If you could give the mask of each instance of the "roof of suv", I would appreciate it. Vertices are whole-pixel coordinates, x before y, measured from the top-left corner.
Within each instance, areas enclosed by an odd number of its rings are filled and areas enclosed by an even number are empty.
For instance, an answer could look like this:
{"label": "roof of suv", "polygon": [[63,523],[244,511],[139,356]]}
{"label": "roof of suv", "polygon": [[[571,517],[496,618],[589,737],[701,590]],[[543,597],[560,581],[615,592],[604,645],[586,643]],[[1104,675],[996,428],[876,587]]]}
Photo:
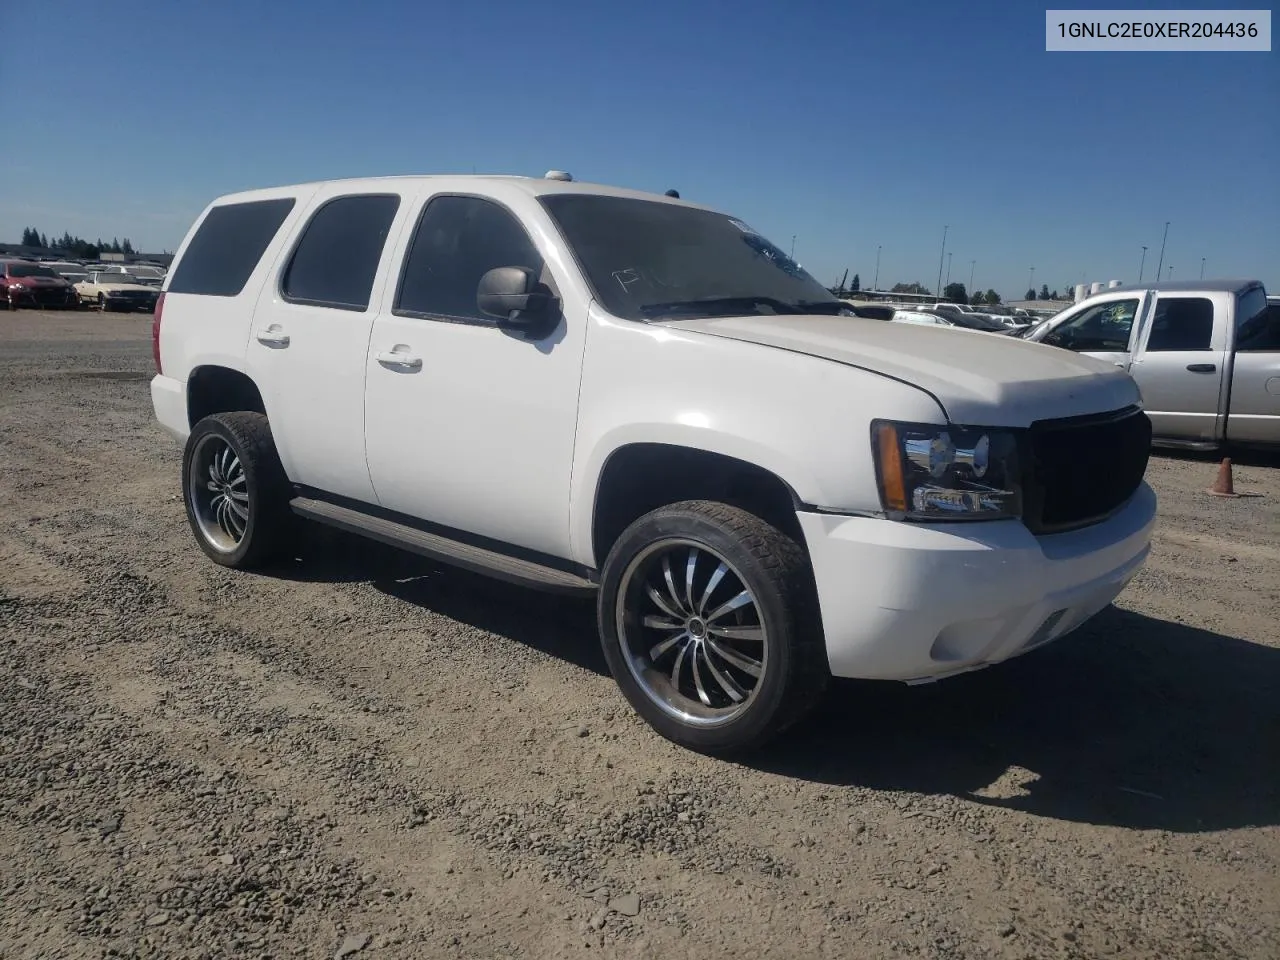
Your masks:
{"label": "roof of suv", "polygon": [[1182,291],[1239,293],[1261,284],[1257,279],[1209,279],[1207,280],[1188,280],[1125,284],[1112,288],[1101,289],[1093,296],[1120,291],[1127,291],[1152,289],[1161,291],[1176,292]]}
{"label": "roof of suv", "polygon": [[439,181],[501,184],[524,192],[532,196],[559,194],[587,194],[640,199],[704,209],[712,209],[699,204],[658,193],[593,183],[511,175],[447,174],[402,175],[362,178],[344,178],[291,184],[224,195],[216,199],[218,204],[285,196],[303,189],[311,189],[340,184],[354,191],[374,191],[392,186],[413,188],[426,186]]}

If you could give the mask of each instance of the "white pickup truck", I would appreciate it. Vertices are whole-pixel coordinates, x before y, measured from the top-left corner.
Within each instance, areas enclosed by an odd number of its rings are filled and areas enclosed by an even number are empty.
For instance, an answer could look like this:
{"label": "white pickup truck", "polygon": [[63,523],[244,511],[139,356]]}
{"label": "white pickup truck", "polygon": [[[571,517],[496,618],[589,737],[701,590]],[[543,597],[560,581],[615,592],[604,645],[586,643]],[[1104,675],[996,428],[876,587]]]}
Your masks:
{"label": "white pickup truck", "polygon": [[1129,372],[1139,385],[1158,445],[1208,450],[1225,444],[1280,445],[1280,313],[1270,305],[1263,284],[1256,280],[1170,281],[1146,286],[1122,286],[1091,296],[1025,333],[1027,339],[1104,359]]}
{"label": "white pickup truck", "polygon": [[600,639],[612,673],[634,708],[665,737],[709,753],[750,747],[783,730],[813,706],[830,675],[922,683],[1008,659],[1059,638],[1111,603],[1147,557],[1157,503],[1144,479],[1151,429],[1132,379],[1111,364],[1013,339],[861,319],[745,222],[680,199],[550,177],[408,177],[312,183],[220,197],[202,213],[179,249],[155,312],[153,402],[158,421],[184,445],[182,490],[194,539],[213,561],[234,568],[264,564],[290,541],[287,517],[300,516],[529,586],[597,596]]}

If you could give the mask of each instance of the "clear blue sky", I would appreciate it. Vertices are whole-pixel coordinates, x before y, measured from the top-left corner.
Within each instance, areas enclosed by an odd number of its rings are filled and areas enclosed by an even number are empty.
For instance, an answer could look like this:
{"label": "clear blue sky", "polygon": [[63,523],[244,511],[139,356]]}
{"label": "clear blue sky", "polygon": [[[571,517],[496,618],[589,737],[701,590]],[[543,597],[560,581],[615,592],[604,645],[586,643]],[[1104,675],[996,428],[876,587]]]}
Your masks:
{"label": "clear blue sky", "polygon": [[[1043,5],[896,4],[650,1],[629,7],[573,0],[438,4],[384,0],[48,1],[26,8],[0,59],[7,118],[0,140],[0,239],[16,243],[24,225],[93,238],[128,237],[146,250],[173,249],[205,202],[227,191],[319,178],[421,172],[541,173],[559,167],[583,179],[661,191],[669,187],[746,219],[785,249],[795,234],[797,258],[825,283],[835,283],[846,266],[870,284],[880,244],[880,282],[936,282],[943,225],[950,224],[951,278],[967,283],[973,258],[978,286],[1020,298],[1034,264],[1036,282],[1060,288],[1078,280],[1136,279],[1142,243],[1148,245],[1146,276],[1154,274],[1165,219],[1172,221],[1165,260],[1177,279],[1196,277],[1206,256],[1209,275],[1255,276],[1280,291],[1280,61],[1277,54],[1045,54]],[[0,4],[11,21],[19,0]],[[20,97],[46,106],[19,110]]]}

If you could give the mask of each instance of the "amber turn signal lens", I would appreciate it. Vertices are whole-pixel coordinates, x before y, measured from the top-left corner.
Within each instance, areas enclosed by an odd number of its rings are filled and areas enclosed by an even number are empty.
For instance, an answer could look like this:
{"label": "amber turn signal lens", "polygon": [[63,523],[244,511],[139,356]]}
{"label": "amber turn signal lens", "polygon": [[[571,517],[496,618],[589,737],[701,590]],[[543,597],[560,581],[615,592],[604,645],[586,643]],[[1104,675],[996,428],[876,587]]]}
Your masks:
{"label": "amber turn signal lens", "polygon": [[902,456],[896,427],[890,424],[881,424],[878,428],[877,438],[880,480],[883,503],[886,510],[906,512],[907,504]]}

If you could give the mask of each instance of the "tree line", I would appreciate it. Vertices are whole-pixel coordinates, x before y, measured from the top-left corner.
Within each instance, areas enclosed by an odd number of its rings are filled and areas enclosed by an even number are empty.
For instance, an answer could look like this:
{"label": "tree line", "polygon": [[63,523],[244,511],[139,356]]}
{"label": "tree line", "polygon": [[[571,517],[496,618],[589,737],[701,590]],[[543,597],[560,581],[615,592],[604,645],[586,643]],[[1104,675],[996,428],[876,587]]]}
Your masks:
{"label": "tree line", "polygon": [[93,243],[67,232],[61,237],[50,238],[33,227],[26,227],[22,234],[22,245],[54,250],[81,259],[96,259],[103,253],[111,253],[131,255],[137,252],[128,237],[122,240],[115,238],[108,243],[98,239]]}
{"label": "tree line", "polygon": [[[965,303],[975,306],[993,306],[1003,303],[1000,295],[990,288],[986,291],[976,290],[971,294],[967,291],[965,283],[947,283],[939,299],[946,302]],[[888,292],[930,296],[933,290],[918,282],[900,282],[893,285]],[[1059,300],[1059,292],[1048,288],[1044,283],[1038,293],[1034,288],[1027,289],[1025,300]],[[852,282],[846,286],[843,279],[832,291],[837,297],[859,292],[861,288],[859,275],[855,274]]]}

